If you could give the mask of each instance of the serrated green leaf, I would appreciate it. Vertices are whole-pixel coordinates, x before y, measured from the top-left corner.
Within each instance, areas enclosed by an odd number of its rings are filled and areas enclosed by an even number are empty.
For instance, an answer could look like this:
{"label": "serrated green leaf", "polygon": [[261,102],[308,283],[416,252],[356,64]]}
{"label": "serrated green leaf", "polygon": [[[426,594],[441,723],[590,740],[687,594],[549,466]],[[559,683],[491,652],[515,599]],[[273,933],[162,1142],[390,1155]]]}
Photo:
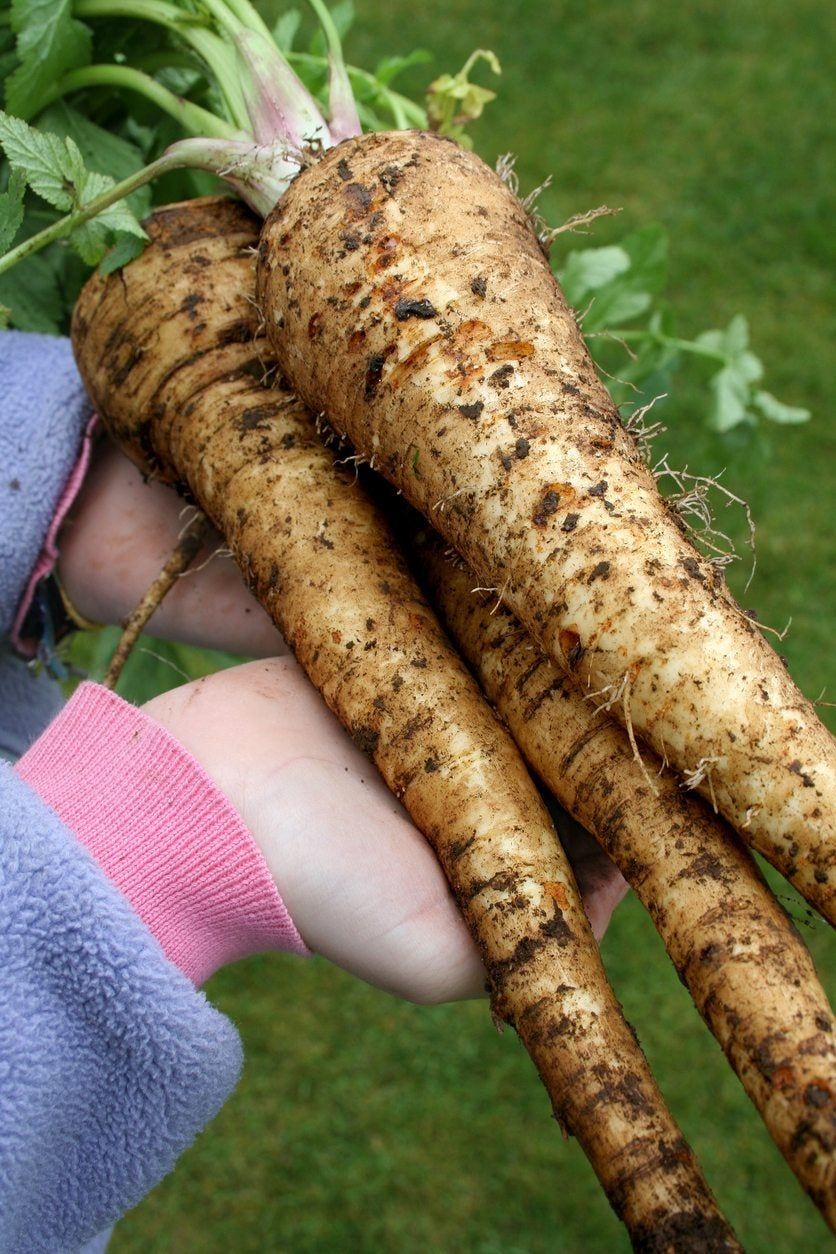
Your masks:
{"label": "serrated green leaf", "polygon": [[[145,235],[143,229],[132,213],[126,201],[122,200],[114,203],[98,214],[94,221],[111,230],[125,232],[144,239]],[[78,203],[82,207],[101,196],[114,186],[114,180],[106,175],[86,170],[82,163],[77,182],[78,192]],[[79,161],[82,157],[76,148]],[[70,138],[67,144],[74,144]]]}
{"label": "serrated green leaf", "polygon": [[[96,217],[76,228],[69,240],[86,264],[97,265],[102,262],[112,242],[113,234],[130,236],[144,242],[145,233],[124,202],[119,202],[104,211]],[[87,179],[81,190],[81,205],[87,203],[107,190],[112,181],[99,174],[88,174]]]}
{"label": "serrated green leaf", "polygon": [[99,267],[100,273],[106,276],[116,271],[140,255],[145,246],[145,242],[132,235],[122,235],[117,236],[117,242],[105,255]]}
{"label": "serrated green leaf", "polygon": [[[694,342],[697,346],[718,354],[727,359],[724,368],[715,379],[722,377],[719,386],[725,399],[712,422],[716,430],[727,430],[742,419],[738,417],[731,421],[736,408],[730,399],[732,392],[738,394],[746,409],[753,403],[751,384],[758,381],[763,375],[763,365],[759,358],[748,349],[749,338],[747,321],[743,315],[735,315],[725,330],[710,330],[699,335]],[[727,425],[716,426],[716,421]]]}
{"label": "serrated green leaf", "polygon": [[13,0],[11,10],[11,26],[17,37],[17,55],[21,63],[6,82],[5,104],[10,112],[25,119],[34,115],[41,106],[48,92],[69,70],[88,64],[91,56],[91,34],[88,28],[72,17],[72,0]]}
{"label": "serrated green leaf", "polygon": [[755,382],[763,376],[764,368],[760,359],[754,354],[750,352],[743,352],[734,359],[736,367],[740,375],[749,383]]}
{"label": "serrated green leaf", "polygon": [[605,247],[577,250],[568,254],[565,265],[559,277],[565,295],[571,305],[578,307],[591,292],[610,282],[630,267],[630,257],[622,247],[614,245]]}
{"label": "serrated green leaf", "polygon": [[94,219],[76,229],[71,238],[71,244],[82,260],[89,266],[96,266],[103,260],[108,248],[109,233]]}
{"label": "serrated green leaf", "polygon": [[11,166],[21,171],[32,190],[54,207],[65,212],[73,207],[72,189],[68,184],[68,156],[65,143],[53,134],[37,132],[20,118],[0,112],[0,143]]}
{"label": "serrated green leaf", "polygon": [[[137,172],[146,162],[142,150],[122,137],[105,130],[62,101],[48,108],[39,118],[39,128],[65,139],[71,138],[75,142],[88,169],[118,182]],[[126,199],[126,203],[137,217],[143,216],[150,210],[151,196],[150,187],[143,187]]]}
{"label": "serrated green leaf", "polygon": [[807,422],[811,416],[810,411],[804,408],[787,405],[780,401],[769,392],[762,390],[756,390],[753,399],[753,403],[756,409],[768,420],[779,424],[795,425]]}
{"label": "serrated green leaf", "polygon": [[[107,175],[86,168],[80,149],[70,134],[63,139],[53,133],[37,131],[22,120],[0,113],[0,139],[12,168],[20,170],[31,189],[56,208],[65,212],[86,207],[114,185],[114,180]],[[111,243],[111,232],[122,232],[145,239],[144,232],[125,201],[119,201],[100,212],[95,218],[77,227],[70,237],[72,245],[88,265],[98,265]]]}
{"label": "serrated green leaf", "polygon": [[26,184],[25,176],[18,170],[12,170],[9,179],[7,190],[0,195],[0,254],[5,253],[11,245],[23,222],[24,208],[24,195]]}
{"label": "serrated green leaf", "polygon": [[[751,359],[749,369],[761,368],[757,358],[746,352],[749,345],[749,334],[747,320],[741,313],[733,317],[726,328],[719,330],[710,330],[702,333],[696,337],[696,343],[713,351],[721,353],[730,360],[741,359]],[[757,367],[752,366],[752,362],[757,362]],[[759,374],[754,374],[752,378],[758,378]]]}
{"label": "serrated green leaf", "polygon": [[26,259],[9,271],[0,275],[0,302],[10,310],[10,322],[20,330],[57,334],[63,329],[64,305],[57,277],[48,260],[41,254]]}

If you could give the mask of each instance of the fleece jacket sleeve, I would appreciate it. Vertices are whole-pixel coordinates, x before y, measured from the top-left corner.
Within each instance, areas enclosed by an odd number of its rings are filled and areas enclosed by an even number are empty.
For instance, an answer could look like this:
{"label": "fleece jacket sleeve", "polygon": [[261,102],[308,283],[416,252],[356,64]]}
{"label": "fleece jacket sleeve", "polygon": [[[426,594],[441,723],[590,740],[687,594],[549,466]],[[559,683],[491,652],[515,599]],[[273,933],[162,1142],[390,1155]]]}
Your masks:
{"label": "fleece jacket sleeve", "polygon": [[68,339],[11,331],[0,332],[0,637],[10,635],[59,503],[78,463],[83,437],[93,412],[74,363]]}
{"label": "fleece jacket sleeve", "polygon": [[0,759],[15,760],[23,754],[59,712],[64,703],[59,685],[43,670],[37,674],[4,643],[0,641]]}
{"label": "fleece jacket sleeve", "polygon": [[236,1083],[241,1061],[238,1034],[170,961],[116,888],[48,806],[9,766],[0,763],[0,1068],[0,1250],[16,1254],[78,1250],[133,1205],[166,1174],[203,1125],[213,1117]]}

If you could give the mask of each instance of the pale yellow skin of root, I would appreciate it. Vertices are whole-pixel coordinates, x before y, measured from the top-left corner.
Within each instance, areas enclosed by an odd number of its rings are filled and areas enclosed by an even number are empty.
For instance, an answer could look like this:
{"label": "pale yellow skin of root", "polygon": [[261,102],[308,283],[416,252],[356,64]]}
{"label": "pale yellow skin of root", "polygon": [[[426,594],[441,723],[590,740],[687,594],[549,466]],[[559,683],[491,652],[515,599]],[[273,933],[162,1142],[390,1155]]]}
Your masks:
{"label": "pale yellow skin of root", "polygon": [[832,1228],[836,1228],[836,1022],[805,945],[763,879],[745,848],[701,799],[684,791],[648,749],[638,760],[622,727],[592,706],[566,675],[544,656],[520,622],[492,596],[474,591],[475,578],[462,562],[445,555],[443,540],[420,528],[411,535],[414,561],[448,630],[511,731],[527,762],[569,812],[595,836],[649,911],[680,976],[760,1113],[781,1152]]}
{"label": "pale yellow skin of root", "polygon": [[483,586],[494,588],[558,665],[572,671],[587,692],[640,735],[689,781],[833,923],[836,919],[836,746],[765,640],[728,593],[720,572],[701,556],[666,503],[599,379],[521,203],[491,169],[450,141],[413,131],[349,139],[299,175],[264,226],[259,257],[259,299],[267,330],[285,376],[314,412],[324,411],[333,425],[433,523],[466,559]]}
{"label": "pale yellow skin of root", "polygon": [[318,440],[310,414],[288,393],[264,386],[268,346],[258,340],[253,300],[255,224],[247,211],[231,202],[211,201],[160,210],[148,225],[153,243],[117,276],[91,278],[76,306],[72,336],[82,377],[109,430],[141,465],[186,487],[224,536],[251,587],[334,712],[373,760],[438,854],[490,974],[495,1011],[516,1027],[543,1078],[558,1119],[579,1139],[638,1250],[722,1250],[739,1249],[663,1101],[607,983],[572,874],[538,794],[511,740],[483,699],[414,583],[384,523],[353,478]]}

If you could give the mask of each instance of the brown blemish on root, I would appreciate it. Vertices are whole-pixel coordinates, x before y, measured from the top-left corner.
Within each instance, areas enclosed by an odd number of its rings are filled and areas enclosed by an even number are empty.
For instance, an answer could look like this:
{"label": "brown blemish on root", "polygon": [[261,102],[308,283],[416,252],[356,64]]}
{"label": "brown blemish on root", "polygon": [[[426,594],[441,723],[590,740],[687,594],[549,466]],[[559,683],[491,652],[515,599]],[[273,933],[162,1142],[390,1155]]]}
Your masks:
{"label": "brown blemish on root", "polygon": [[574,628],[563,628],[558,635],[561,649],[566,662],[567,669],[572,670],[576,667],[582,656],[584,651],[578,631]]}
{"label": "brown blemish on root", "polygon": [[534,511],[532,518],[534,525],[540,528],[545,527],[550,517],[557,512],[560,502],[560,494],[555,486],[550,486],[544,492]]}
{"label": "brown blemish on root", "polygon": [[430,300],[403,298],[396,303],[394,311],[398,321],[405,321],[413,317],[426,320],[437,317],[437,312]]}
{"label": "brown blemish on root", "polygon": [[[518,341],[496,342],[488,348],[486,355],[490,361],[500,361],[509,362],[523,360],[534,355],[534,345],[528,342]],[[492,378],[496,378],[495,374]]]}

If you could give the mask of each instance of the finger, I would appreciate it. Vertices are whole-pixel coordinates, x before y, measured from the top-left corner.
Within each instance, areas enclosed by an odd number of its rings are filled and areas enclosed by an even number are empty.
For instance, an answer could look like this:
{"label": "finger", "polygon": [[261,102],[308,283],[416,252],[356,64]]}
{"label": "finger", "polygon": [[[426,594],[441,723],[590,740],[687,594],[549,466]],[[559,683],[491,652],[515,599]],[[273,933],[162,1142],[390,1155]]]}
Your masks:
{"label": "finger", "polygon": [[561,843],[573,869],[593,933],[599,942],[605,933],[615,909],[630,888],[618,869],[592,835],[565,811],[549,792],[544,791],[543,795],[559,834]]}
{"label": "finger", "polygon": [[435,1002],[483,994],[486,975],[431,849],[365,757],[357,749],[293,661],[282,659],[238,667],[155,699],[146,709],[166,725],[201,762],[236,807],[264,854],[291,915],[309,947],[371,983],[414,1001]]}
{"label": "finger", "polygon": [[[111,442],[103,441],[98,447],[83,486],[60,536],[59,574],[72,602],[84,616],[96,622],[119,624],[128,617],[165,564],[193,510],[167,485],[143,480],[139,471]],[[273,656],[287,651],[271,620],[246,589],[237,566],[223,550],[221,537],[215,535],[152,616],[148,630],[155,635],[205,647],[220,648],[250,656]]]}

